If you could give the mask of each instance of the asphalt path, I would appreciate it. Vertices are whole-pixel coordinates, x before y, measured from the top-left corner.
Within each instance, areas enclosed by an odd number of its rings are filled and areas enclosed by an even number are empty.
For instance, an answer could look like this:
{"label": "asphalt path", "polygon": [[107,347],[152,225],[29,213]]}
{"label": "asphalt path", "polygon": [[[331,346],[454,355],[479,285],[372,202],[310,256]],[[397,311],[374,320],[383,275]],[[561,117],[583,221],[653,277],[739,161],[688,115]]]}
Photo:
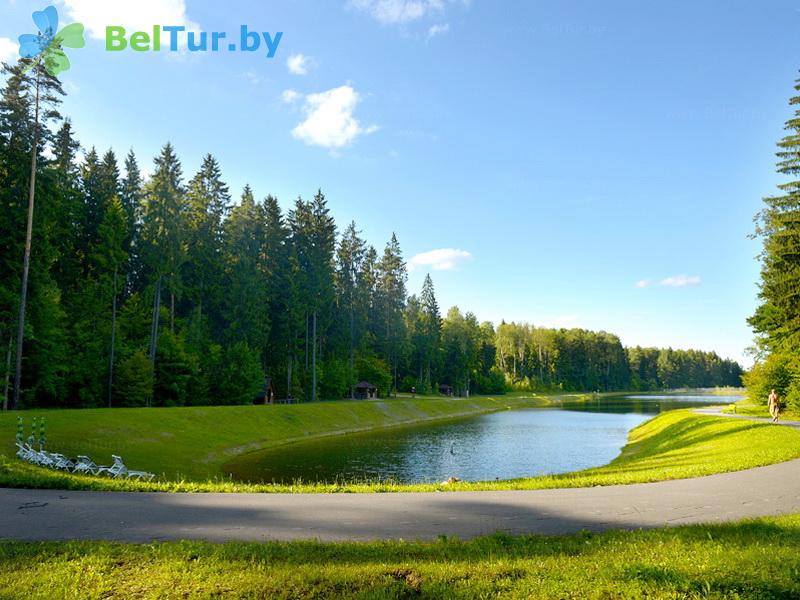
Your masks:
{"label": "asphalt path", "polygon": [[[550,490],[410,493],[315,494],[151,493],[0,489],[0,538],[23,540],[110,540],[136,542],[194,539],[216,542],[316,539],[324,541],[391,539],[428,540],[444,535],[466,539],[497,532],[513,534],[562,534],[584,530],[633,529],[732,521],[748,518],[800,512],[800,459],[764,467],[697,478],[633,485]],[[700,409],[703,414],[721,415],[718,409]],[[779,425],[800,427],[800,422],[783,422]],[[759,419],[730,414],[729,418]]]}

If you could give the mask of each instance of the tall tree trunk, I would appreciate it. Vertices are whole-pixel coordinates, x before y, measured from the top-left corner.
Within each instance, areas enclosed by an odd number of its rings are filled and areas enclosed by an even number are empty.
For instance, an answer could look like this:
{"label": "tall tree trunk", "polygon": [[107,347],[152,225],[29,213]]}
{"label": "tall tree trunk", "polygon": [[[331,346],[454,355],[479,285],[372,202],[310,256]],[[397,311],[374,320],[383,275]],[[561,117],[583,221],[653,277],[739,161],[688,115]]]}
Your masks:
{"label": "tall tree trunk", "polygon": [[23,353],[25,318],[32,240],[32,231],[34,211],[36,172],[37,168],[39,133],[40,70],[37,66],[36,71],[35,98],[35,111],[33,140],[31,152],[31,172],[29,186],[28,208],[27,217],[26,235],[20,296],[16,350],[15,373],[13,398],[10,404],[11,409],[17,408],[19,404],[21,391],[22,358]]}
{"label": "tall tree trunk", "polygon": [[112,408],[113,380],[114,365],[115,355],[116,329],[117,303],[117,285],[118,269],[115,267],[113,279],[112,314],[112,323],[110,348],[109,365],[108,390],[108,407]]}
{"label": "tall tree trunk", "polygon": [[154,365],[157,349],[157,344],[161,298],[161,287],[162,279],[160,276],[156,283],[154,294],[153,310],[151,324],[151,333],[149,353],[150,362]]}
{"label": "tall tree trunk", "polygon": [[287,358],[287,400],[292,398],[292,354],[289,350]]}
{"label": "tall tree trunk", "polygon": [[538,357],[539,379],[541,384],[545,383],[544,382],[543,371],[543,360],[542,349],[541,345],[538,345]]}
{"label": "tall tree trunk", "polygon": [[8,410],[8,402],[10,383],[11,364],[12,352],[12,346],[13,338],[11,334],[8,335],[8,346],[6,355],[4,384],[3,401],[3,411]]}
{"label": "tall tree trunk", "polygon": [[312,322],[312,331],[313,339],[312,358],[312,402],[316,402],[317,398],[317,324],[317,313],[315,309],[313,313]]}
{"label": "tall tree trunk", "polygon": [[174,334],[175,314],[175,295],[171,290],[170,295],[170,332]]}
{"label": "tall tree trunk", "polygon": [[306,328],[305,337],[305,353],[304,357],[305,363],[305,369],[307,372],[309,366],[308,361],[309,351],[308,353],[309,347],[309,316],[306,312],[305,319],[305,324]]}
{"label": "tall tree trunk", "polygon": [[426,364],[426,369],[424,385],[424,393],[428,393],[432,386],[431,377],[431,362],[429,357]]}
{"label": "tall tree trunk", "polygon": [[[154,293],[154,298],[149,356],[154,379],[155,379],[155,361],[157,350],[158,332],[160,312],[162,276],[159,276]],[[152,392],[148,398],[147,406],[150,406],[152,398]]]}
{"label": "tall tree trunk", "polygon": [[352,399],[354,396],[354,380],[353,382],[354,375],[354,312],[351,298],[350,315],[350,337],[349,358],[350,382],[351,380],[349,397]]}

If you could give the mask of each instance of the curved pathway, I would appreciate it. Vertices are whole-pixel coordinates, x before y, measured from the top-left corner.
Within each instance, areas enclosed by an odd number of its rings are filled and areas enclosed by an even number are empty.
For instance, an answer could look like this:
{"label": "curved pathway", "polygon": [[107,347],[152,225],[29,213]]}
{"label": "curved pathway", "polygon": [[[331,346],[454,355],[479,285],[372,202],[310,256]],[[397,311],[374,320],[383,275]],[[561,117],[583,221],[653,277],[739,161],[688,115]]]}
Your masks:
{"label": "curved pathway", "polygon": [[[433,539],[442,534],[465,539],[500,531],[515,534],[561,534],[583,530],[630,529],[730,521],[750,517],[800,513],[800,459],[780,464],[699,478],[622,486],[521,491],[361,494],[215,494],[87,492],[9,489],[0,489],[0,537],[27,540],[95,539],[146,542],[157,540],[200,539],[216,542],[232,540],[288,540],[316,538],[320,540]],[[701,409],[701,413],[721,415],[718,409]],[[800,422],[781,422],[800,429]]]}

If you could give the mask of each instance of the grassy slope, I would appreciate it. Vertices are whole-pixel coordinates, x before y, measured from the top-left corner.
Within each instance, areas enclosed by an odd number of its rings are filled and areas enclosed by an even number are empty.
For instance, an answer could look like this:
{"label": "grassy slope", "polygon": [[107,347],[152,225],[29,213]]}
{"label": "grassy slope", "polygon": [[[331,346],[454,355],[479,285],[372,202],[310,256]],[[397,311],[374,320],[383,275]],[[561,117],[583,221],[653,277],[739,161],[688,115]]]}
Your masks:
{"label": "grassy slope", "polygon": [[325,544],[313,542],[252,544],[234,543],[218,545],[195,542],[143,545],[82,542],[44,543],[0,542],[0,597],[46,599],[71,597],[92,598],[183,598],[187,597],[266,598],[491,598],[799,598],[800,590],[800,514],[731,524],[633,532],[614,532],[553,537],[497,535],[464,542],[443,539],[433,543],[386,542]]}
{"label": "grassy slope", "polygon": [[27,435],[32,417],[45,416],[49,449],[69,455],[87,454],[100,464],[109,464],[112,453],[121,455],[130,468],[148,470],[171,479],[205,480],[218,475],[222,464],[239,453],[311,437],[507,409],[546,404],[546,399],[520,395],[504,397],[475,397],[468,399],[423,398],[374,401],[343,401],[308,404],[261,406],[232,406],[138,409],[96,409],[11,412],[0,414],[0,454],[13,457],[17,415],[24,417]]}
{"label": "grassy slope", "polygon": [[0,485],[19,487],[42,487],[66,489],[101,489],[182,491],[319,492],[440,491],[506,489],[539,489],[565,487],[582,487],[647,482],[700,476],[761,466],[800,457],[800,432],[792,429],[747,421],[697,415],[688,410],[678,410],[665,413],[639,426],[630,433],[628,443],[619,457],[606,466],[568,474],[503,481],[477,482],[463,482],[452,485],[396,485],[388,483],[308,484],[288,486],[239,484],[227,481],[188,482],[168,481],[152,484],[76,476],[30,466],[18,460],[0,460]]}

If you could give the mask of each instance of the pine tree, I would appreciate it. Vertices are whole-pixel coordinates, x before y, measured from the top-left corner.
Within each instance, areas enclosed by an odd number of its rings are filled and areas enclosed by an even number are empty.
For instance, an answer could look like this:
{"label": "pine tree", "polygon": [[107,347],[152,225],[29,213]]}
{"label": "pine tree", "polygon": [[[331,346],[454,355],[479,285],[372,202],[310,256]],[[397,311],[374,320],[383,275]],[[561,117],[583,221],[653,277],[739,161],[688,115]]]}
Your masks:
{"label": "pine tree", "polygon": [[260,206],[255,202],[252,190],[248,184],[243,191],[240,204],[234,207],[225,223],[225,247],[227,304],[225,337],[229,344],[245,342],[249,348],[262,348],[267,338],[269,327],[267,307],[266,283],[260,265],[264,233],[263,213]]}
{"label": "pine tree", "polygon": [[[269,333],[264,350],[264,371],[273,378],[276,391],[281,390],[283,381],[288,382],[284,397],[291,398],[291,345],[290,341],[293,300],[292,296],[291,267],[289,260],[289,233],[276,197],[268,195],[263,202],[264,226],[264,236],[262,250],[262,268],[265,280],[265,289],[267,297],[267,310],[270,320]],[[275,379],[279,373],[285,373],[286,378]]]}
{"label": "pine tree", "polygon": [[[795,354],[800,348],[800,94],[790,99],[790,104],[798,107],[793,117],[786,124],[786,130],[790,133],[779,142],[777,172],[790,180],[778,186],[782,194],[764,199],[765,206],[757,217],[756,235],[762,238],[763,248],[760,258],[762,263],[760,293],[761,304],[749,321],[759,336],[758,342],[766,352],[784,350]],[[800,93],[800,79],[794,88]]]}
{"label": "pine tree", "polygon": [[[91,256],[92,248],[97,244],[98,230],[103,217],[106,202],[102,169],[100,159],[96,150],[93,146],[86,154],[80,169],[80,185],[83,198],[83,207],[81,212],[82,220],[79,230],[82,239],[79,251],[86,257]],[[88,262],[84,261],[84,266],[87,271],[89,266]]]}
{"label": "pine tree", "polygon": [[125,177],[121,179],[119,197],[126,215],[128,236],[125,242],[125,250],[128,257],[127,273],[125,285],[125,296],[129,296],[139,287],[143,274],[141,229],[144,197],[144,182],[134,153],[131,149],[125,159]]}
{"label": "pine tree", "polygon": [[188,250],[186,268],[186,285],[193,307],[202,321],[204,310],[217,310],[224,294],[222,279],[223,222],[229,211],[231,198],[228,187],[222,180],[221,170],[215,158],[209,154],[204,157],[200,170],[189,183],[187,195]]}
{"label": "pine tree", "polygon": [[58,259],[54,267],[54,277],[64,296],[71,296],[82,280],[83,270],[83,258],[79,242],[79,233],[83,220],[83,205],[79,182],[79,170],[76,160],[80,145],[74,136],[70,119],[65,119],[55,136],[53,147],[54,158],[52,164],[56,189],[57,209],[59,217],[54,224],[54,241],[57,246]]}
{"label": "pine tree", "polygon": [[[764,199],[764,207],[756,218],[756,237],[762,238],[760,297],[761,303],[749,321],[757,336],[756,342],[760,358],[768,361],[779,361],[781,356],[789,358],[788,364],[793,380],[790,390],[780,390],[781,393],[790,392],[790,402],[800,404],[800,306],[800,94],[791,98],[790,105],[797,107],[792,118],[787,121],[785,128],[789,133],[779,143],[777,172],[789,180],[778,186],[781,194]],[[800,79],[794,89],[800,93]]]}
{"label": "pine tree", "polygon": [[[3,65],[3,73],[9,77],[0,102],[0,135],[3,139],[3,155],[7,165],[18,174],[7,182],[12,186],[6,191],[19,198],[15,192],[20,192],[23,185],[27,188],[27,214],[19,296],[15,350],[16,354],[13,396],[8,406],[12,409],[19,405],[22,387],[22,363],[29,281],[31,264],[34,211],[36,192],[36,179],[40,154],[45,144],[51,136],[47,123],[60,117],[56,109],[64,93],[59,81],[48,73],[41,62],[22,59],[13,67]],[[27,153],[30,167],[27,179],[19,176],[23,162],[20,158]],[[18,238],[15,230],[10,239]]]}
{"label": "pine tree", "polygon": [[145,190],[142,220],[143,253],[154,284],[152,325],[150,339],[150,360],[154,365],[157,351],[161,301],[162,292],[165,281],[170,294],[170,331],[174,330],[175,304],[175,296],[180,290],[180,267],[184,263],[186,254],[185,229],[185,195],[182,183],[182,171],[180,163],[171,144],[167,142],[159,156],[154,159],[155,171]]}
{"label": "pine tree", "polygon": [[407,296],[406,292],[407,270],[396,235],[393,233],[391,239],[385,248],[384,253],[377,267],[378,273],[377,283],[376,302],[379,308],[379,315],[382,325],[382,342],[383,356],[391,368],[395,394],[398,386],[398,370],[404,354],[406,337],[405,324],[403,316]]}
{"label": "pine tree", "polygon": [[353,397],[353,390],[355,367],[355,350],[363,327],[362,323],[365,316],[359,309],[358,296],[366,292],[361,287],[360,275],[366,251],[366,243],[360,238],[355,222],[351,222],[343,234],[338,247],[337,254],[336,280],[338,305],[347,320],[347,339],[350,386],[350,396]]}
{"label": "pine tree", "polygon": [[294,208],[289,214],[289,222],[292,240],[295,279],[300,289],[305,291],[306,299],[304,303],[307,327],[306,342],[306,361],[311,358],[310,400],[317,400],[317,378],[318,330],[322,330],[330,317],[330,310],[334,297],[334,256],[336,231],[334,221],[329,212],[324,194],[319,190],[312,201],[306,202],[298,198]]}
{"label": "pine tree", "polygon": [[441,330],[442,326],[440,310],[435,295],[433,282],[429,274],[426,274],[420,297],[423,341],[424,345],[422,355],[424,361],[423,368],[422,388],[425,393],[430,393],[432,384],[432,368],[437,366],[441,337]]}
{"label": "pine tree", "polygon": [[126,215],[120,199],[115,196],[107,205],[105,216],[99,228],[99,243],[95,253],[95,261],[100,269],[99,278],[101,287],[108,289],[111,307],[111,313],[107,399],[108,406],[112,406],[114,366],[116,350],[118,285],[120,271],[124,266],[127,257],[125,251],[125,241],[128,235]]}

